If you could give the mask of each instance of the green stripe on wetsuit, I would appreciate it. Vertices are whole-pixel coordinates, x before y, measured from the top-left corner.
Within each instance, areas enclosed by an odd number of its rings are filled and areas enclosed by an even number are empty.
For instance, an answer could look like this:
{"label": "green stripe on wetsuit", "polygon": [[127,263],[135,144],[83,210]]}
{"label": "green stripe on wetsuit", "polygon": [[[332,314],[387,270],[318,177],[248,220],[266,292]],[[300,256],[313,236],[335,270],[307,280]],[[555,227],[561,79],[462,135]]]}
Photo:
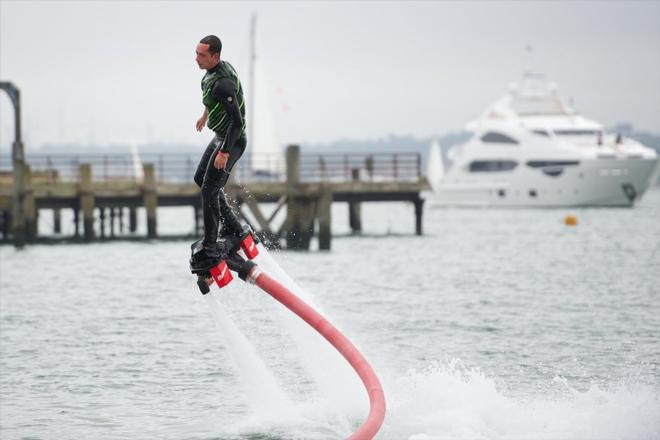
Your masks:
{"label": "green stripe on wetsuit", "polygon": [[246,124],[245,113],[245,104],[241,82],[233,66],[228,61],[222,61],[217,67],[206,73],[202,79],[201,83],[203,94],[203,103],[208,111],[207,127],[212,130],[220,137],[224,139],[231,121],[231,118],[225,109],[213,96],[212,90],[217,80],[224,78],[230,79],[236,85],[236,93],[243,122],[239,137],[245,137]]}

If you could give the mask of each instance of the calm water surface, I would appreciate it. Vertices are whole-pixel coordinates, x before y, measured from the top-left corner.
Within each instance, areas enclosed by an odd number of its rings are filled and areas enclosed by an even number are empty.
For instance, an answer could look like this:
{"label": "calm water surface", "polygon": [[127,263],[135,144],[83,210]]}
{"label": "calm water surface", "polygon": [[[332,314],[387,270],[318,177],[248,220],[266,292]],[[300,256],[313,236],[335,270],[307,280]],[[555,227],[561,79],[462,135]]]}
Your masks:
{"label": "calm water surface", "polygon": [[[425,209],[424,237],[413,236],[413,206],[404,204],[363,205],[363,236],[349,236],[347,206],[333,206],[334,239],[331,252],[272,252],[261,256],[259,263],[315,306],[359,346],[378,372],[388,398],[388,414],[379,439],[496,438],[578,438],[660,438],[660,193],[656,188],[635,209],[522,210]],[[98,243],[91,245],[32,246],[22,251],[0,246],[0,439],[100,438],[106,439],[333,439],[346,437],[367,414],[367,399],[359,381],[327,344],[270,297],[239,281],[207,298],[200,295],[187,268],[188,241]],[[186,210],[162,210],[159,227],[164,231],[187,232],[192,214]],[[578,227],[564,227],[563,218],[568,213],[578,216]]]}

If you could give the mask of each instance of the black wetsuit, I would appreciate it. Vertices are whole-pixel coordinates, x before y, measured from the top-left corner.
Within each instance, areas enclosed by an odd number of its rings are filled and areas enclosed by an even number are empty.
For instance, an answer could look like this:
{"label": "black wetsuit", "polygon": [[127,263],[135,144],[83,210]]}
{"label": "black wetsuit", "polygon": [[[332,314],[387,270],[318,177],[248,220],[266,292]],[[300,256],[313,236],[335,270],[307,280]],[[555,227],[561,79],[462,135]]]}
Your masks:
{"label": "black wetsuit", "polygon": [[[203,99],[209,115],[207,125],[216,132],[214,139],[208,145],[201,159],[194,177],[195,182],[202,190],[204,229],[204,247],[208,247],[217,241],[220,223],[222,224],[222,236],[241,234],[241,225],[238,218],[229,205],[223,189],[235,164],[241,157],[247,145],[244,116],[245,110],[240,81],[230,64],[222,60],[218,65],[209,70],[202,81]],[[215,169],[214,162],[217,154],[222,151],[229,154],[225,169]]]}

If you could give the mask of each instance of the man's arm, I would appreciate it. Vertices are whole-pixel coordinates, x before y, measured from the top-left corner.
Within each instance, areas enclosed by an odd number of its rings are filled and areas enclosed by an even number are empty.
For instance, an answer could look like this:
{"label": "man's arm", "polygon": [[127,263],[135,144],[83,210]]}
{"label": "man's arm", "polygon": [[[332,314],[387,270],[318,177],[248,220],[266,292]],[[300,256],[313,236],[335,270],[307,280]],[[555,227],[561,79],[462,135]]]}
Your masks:
{"label": "man's arm", "polygon": [[206,122],[208,118],[208,110],[205,106],[203,114],[198,120],[196,123],[196,127],[197,131],[201,131],[206,123]]}
{"label": "man's arm", "polygon": [[230,121],[221,151],[227,153],[230,147],[234,145],[240,133],[243,122],[243,118],[240,111],[238,99],[236,93],[236,86],[229,78],[222,78],[215,82],[212,92],[212,95],[223,107],[227,112],[230,118]]}

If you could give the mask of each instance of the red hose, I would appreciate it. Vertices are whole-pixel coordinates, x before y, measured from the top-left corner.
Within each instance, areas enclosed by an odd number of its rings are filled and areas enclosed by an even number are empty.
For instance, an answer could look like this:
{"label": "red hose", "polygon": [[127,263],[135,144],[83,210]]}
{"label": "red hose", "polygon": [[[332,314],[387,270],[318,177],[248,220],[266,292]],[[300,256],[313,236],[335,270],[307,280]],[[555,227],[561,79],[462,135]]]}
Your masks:
{"label": "red hose", "polygon": [[385,399],[382,387],[374,371],[365,358],[343,334],[321,315],[282,285],[261,271],[256,277],[255,284],[292,311],[316,330],[339,351],[354,369],[361,379],[368,393],[370,402],[370,410],[367,418],[357,431],[350,436],[348,440],[370,440],[375,436],[382,424],[385,414]]}

